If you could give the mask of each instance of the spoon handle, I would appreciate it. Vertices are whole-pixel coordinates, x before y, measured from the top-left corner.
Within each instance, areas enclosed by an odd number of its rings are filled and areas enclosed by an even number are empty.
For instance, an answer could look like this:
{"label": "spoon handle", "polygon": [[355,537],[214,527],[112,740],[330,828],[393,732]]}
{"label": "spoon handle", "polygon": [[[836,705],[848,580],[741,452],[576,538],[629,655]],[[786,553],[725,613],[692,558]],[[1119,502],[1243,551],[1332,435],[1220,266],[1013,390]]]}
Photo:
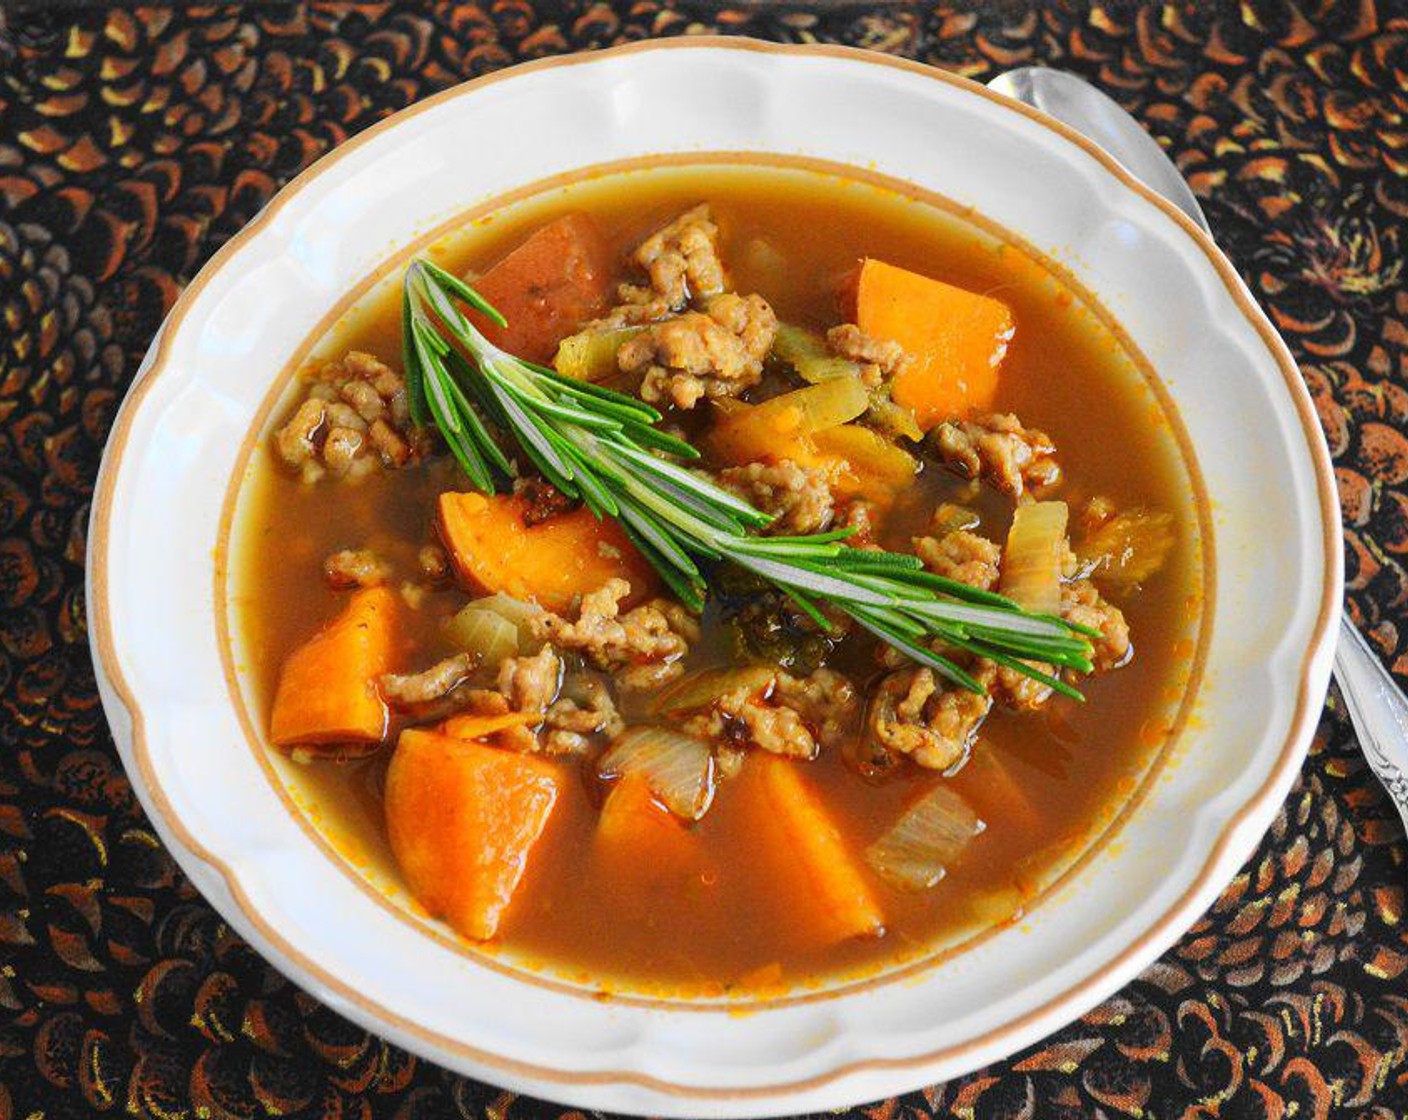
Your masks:
{"label": "spoon handle", "polygon": [[1347,617],[1343,617],[1335,658],[1335,673],[1353,725],[1368,763],[1383,784],[1404,822],[1408,827],[1408,701],[1367,641]]}

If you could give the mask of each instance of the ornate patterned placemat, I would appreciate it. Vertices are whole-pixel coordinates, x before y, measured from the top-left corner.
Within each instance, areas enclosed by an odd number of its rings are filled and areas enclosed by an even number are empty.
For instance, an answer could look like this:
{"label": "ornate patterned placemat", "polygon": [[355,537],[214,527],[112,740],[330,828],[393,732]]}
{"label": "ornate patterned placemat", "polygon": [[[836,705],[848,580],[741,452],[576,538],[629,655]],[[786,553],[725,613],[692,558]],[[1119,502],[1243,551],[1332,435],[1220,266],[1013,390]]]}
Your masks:
{"label": "ornate patterned placemat", "polygon": [[[993,0],[962,10],[912,3],[544,2],[489,0],[483,3],[326,3],[133,9],[93,5],[0,9],[0,1117],[333,1117],[558,1116],[563,1110],[450,1075],[347,1023],[284,980],[233,933],[185,881],[137,807],[102,721],[86,642],[82,559],[91,486],[114,410],[165,312],[199,266],[294,174],[357,130],[435,90],[519,60],[650,36],[719,30],[779,39],[839,41],[907,55],[981,79],[1012,65],[1045,60],[1098,82],[1168,144],[1202,200],[1219,239],[1295,350],[1330,439],[1344,500],[1351,608],[1401,677],[1407,677],[1408,538],[1408,7],[1392,0],[1150,4],[1054,2],[1039,8]],[[1332,697],[1299,783],[1255,857],[1177,947],[1115,998],[1034,1048],[969,1077],[860,1111],[871,1117],[1402,1117],[1408,1114],[1408,962],[1404,837]]]}

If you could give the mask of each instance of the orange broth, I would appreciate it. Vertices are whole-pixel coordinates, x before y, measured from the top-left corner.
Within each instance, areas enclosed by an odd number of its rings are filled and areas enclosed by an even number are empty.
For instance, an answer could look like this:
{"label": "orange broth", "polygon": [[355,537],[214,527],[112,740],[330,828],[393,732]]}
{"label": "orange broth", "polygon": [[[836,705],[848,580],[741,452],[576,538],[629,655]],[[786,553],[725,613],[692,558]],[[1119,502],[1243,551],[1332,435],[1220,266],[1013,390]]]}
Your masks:
{"label": "orange broth", "polygon": [[[997,407],[1052,435],[1066,477],[1056,495],[1076,509],[1091,495],[1171,512],[1179,529],[1173,555],[1136,594],[1111,597],[1128,617],[1136,652],[1131,665],[1082,682],[1086,704],[1057,699],[1035,716],[996,710],[982,728],[972,761],[948,777],[906,763],[884,779],[863,779],[832,749],[803,766],[857,857],[922,789],[947,781],[975,807],[987,826],[943,880],[926,892],[903,892],[870,875],[885,918],[885,936],[818,945],[805,926],[806,905],[765,873],[753,847],[765,805],[750,767],[722,784],[686,859],[603,865],[592,843],[603,794],[589,763],[562,759],[562,794],[497,941],[507,957],[612,990],[681,995],[779,991],[877,973],[1011,920],[1105,832],[1149,772],[1179,715],[1200,623],[1200,515],[1173,425],[1135,361],[1103,318],[1039,258],[977,222],[869,183],[793,168],[718,165],[619,172],[544,192],[466,226],[432,247],[432,256],[457,273],[481,271],[547,219],[573,209],[593,216],[621,261],[639,240],[685,208],[707,199],[721,228],[721,254],[738,292],[761,292],[783,320],[822,329],[839,321],[837,290],[859,257],[870,256],[1003,300],[1012,308],[1017,332],[1001,369]],[[470,488],[446,456],[404,471],[378,471],[358,485],[304,485],[281,468],[262,439],[241,495],[231,565],[234,622],[256,726],[265,727],[280,666],[290,651],[336,612],[344,595],[323,583],[322,559],[343,547],[372,547],[409,573],[420,545],[434,539],[434,503],[441,490]],[[316,813],[316,827],[376,882],[397,880],[379,804],[389,745],[369,758],[295,767],[295,798]],[[967,483],[929,463],[885,527],[885,544],[902,548],[939,500],[962,498],[984,515],[981,531],[1001,542],[1011,516],[1011,501],[987,490],[975,500]],[[362,348],[400,369],[399,292],[386,291],[350,312],[312,351],[323,358]],[[468,601],[466,591],[454,586],[431,592],[409,618],[406,671],[451,653],[439,621]],[[690,665],[718,665],[731,656],[716,617],[706,613],[705,639],[690,653]],[[860,689],[872,687],[880,671],[863,658],[844,663]]]}

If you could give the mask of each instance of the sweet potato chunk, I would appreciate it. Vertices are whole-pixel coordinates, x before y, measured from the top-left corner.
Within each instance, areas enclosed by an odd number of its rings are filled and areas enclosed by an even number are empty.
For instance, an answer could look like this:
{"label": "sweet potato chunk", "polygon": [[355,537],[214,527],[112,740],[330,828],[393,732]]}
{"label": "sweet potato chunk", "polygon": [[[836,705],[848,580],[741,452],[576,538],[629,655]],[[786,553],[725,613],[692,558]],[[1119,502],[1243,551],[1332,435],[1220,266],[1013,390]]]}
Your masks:
{"label": "sweet potato chunk", "polygon": [[1011,312],[1005,303],[869,258],[862,263],[857,286],[857,325],[867,336],[898,342],[914,359],[894,377],[890,393],[895,402],[912,410],[920,427],[926,430],[945,420],[964,418],[991,409],[997,386],[999,367],[1015,330]]}
{"label": "sweet potato chunk", "polygon": [[464,937],[482,941],[495,935],[529,865],[530,856],[549,819],[560,791],[557,769],[540,758],[423,730],[407,730],[401,735],[386,777],[385,810],[390,845],[412,894],[432,916],[441,918]]}
{"label": "sweet potato chunk", "polygon": [[778,395],[760,404],[734,407],[720,416],[708,436],[709,449],[716,457],[730,464],[741,464],[756,461],[773,461],[786,455],[782,449],[854,419],[864,413],[868,405],[868,396],[863,386],[854,379],[837,378]]}
{"label": "sweet potato chunk", "polygon": [[594,221],[584,213],[570,213],[543,226],[481,276],[466,280],[508,320],[504,329],[475,313],[474,321],[491,341],[510,353],[539,363],[550,361],[559,342],[576,330],[581,322],[603,313],[611,296],[611,255]]}
{"label": "sweet potato chunk", "polygon": [[638,859],[651,860],[655,852],[681,849],[690,840],[690,834],[681,822],[653,797],[647,779],[639,774],[625,774],[612,787],[601,810],[596,833],[598,845],[635,855]]}
{"label": "sweet potato chunk", "polygon": [[961,791],[985,820],[1001,822],[1003,827],[1033,835],[1041,826],[1041,814],[1032,801],[1031,794],[1023,785],[1011,759],[1005,756],[1001,749],[989,743],[979,743],[973,750],[960,775]]}
{"label": "sweet potato chunk", "polygon": [[888,505],[912,483],[919,467],[918,461],[890,440],[859,424],[844,424],[815,433],[810,440],[820,465],[829,459],[835,466],[833,489],[838,496],[862,497]]}
{"label": "sweet potato chunk", "polygon": [[757,752],[747,762],[747,768],[756,771],[767,810],[759,815],[766,822],[766,841],[773,846],[775,863],[778,856],[804,884],[804,892],[814,903],[814,913],[796,915],[797,927],[810,927],[821,941],[832,942],[858,936],[875,935],[883,931],[883,918],[878,902],[843,837],[801,772],[804,764]]}
{"label": "sweet potato chunk", "polygon": [[656,584],[653,571],[615,521],[600,521],[584,507],[529,526],[524,521],[526,502],[518,496],[447,492],[439,498],[439,527],[459,575],[474,587],[534,602],[556,613],[567,612],[576,597],[599,588],[611,578],[624,578],[632,585],[631,603],[647,596]]}
{"label": "sweet potato chunk", "polygon": [[399,600],[389,588],[377,586],[356,591],[341,614],[289,656],[282,668],[272,710],[270,738],[279,747],[352,743],[378,743],[385,735],[388,711],[376,688],[376,679],[391,668]]}
{"label": "sweet potato chunk", "polygon": [[661,893],[686,889],[709,864],[698,835],[655,799],[643,774],[626,774],[613,783],[602,808],[593,839],[592,857],[599,875],[622,888],[625,899],[633,896],[648,909],[650,900],[660,897]]}

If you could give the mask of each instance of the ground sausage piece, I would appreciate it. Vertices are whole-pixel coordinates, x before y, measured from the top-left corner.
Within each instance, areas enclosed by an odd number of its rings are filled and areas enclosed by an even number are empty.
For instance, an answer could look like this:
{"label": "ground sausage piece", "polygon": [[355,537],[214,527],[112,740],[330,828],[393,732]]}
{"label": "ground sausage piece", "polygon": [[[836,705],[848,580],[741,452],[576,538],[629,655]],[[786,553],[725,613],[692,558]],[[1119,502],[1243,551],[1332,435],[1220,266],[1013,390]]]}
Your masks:
{"label": "ground sausage piece", "polygon": [[336,426],[329,429],[322,448],[323,466],[336,477],[357,477],[363,472],[357,468],[359,463],[374,464],[370,458],[362,458],[366,440],[362,432],[352,428]]}
{"label": "ground sausage piece", "polygon": [[552,647],[544,646],[537,654],[530,656],[507,657],[500,664],[496,684],[499,691],[508,702],[509,710],[520,712],[545,713],[556,698],[560,687],[562,666],[560,658]]}
{"label": "ground sausage piece", "polygon": [[831,669],[820,668],[804,677],[798,677],[779,671],[771,699],[774,704],[790,707],[797,711],[813,729],[823,746],[833,746],[840,742],[849,731],[858,711],[859,703],[855,688],[845,676]]}
{"label": "ground sausage piece", "polygon": [[1054,444],[1043,431],[1024,428],[1014,414],[991,414],[972,421],[949,422],[939,425],[927,439],[943,460],[970,478],[980,477],[1014,498],[1052,486],[1061,478],[1061,471],[1056,461]]}
{"label": "ground sausage piece", "polygon": [[610,739],[624,731],[624,722],[618,713],[607,686],[595,678],[583,677],[564,686],[564,695],[555,701],[547,711],[542,749],[549,754],[582,754],[593,748],[595,735]]}
{"label": "ground sausage piece", "polygon": [[533,620],[534,635],[561,648],[580,651],[591,663],[602,670],[619,673],[619,683],[626,688],[649,688],[679,676],[683,671],[682,658],[699,635],[697,622],[679,605],[658,599],[621,614],[620,603],[630,595],[630,583],[616,577],[583,597],[575,623],[547,611]]}
{"label": "ground sausage piece", "polygon": [[[476,715],[495,716],[518,711],[542,718],[554,706],[561,676],[561,661],[551,647],[544,647],[537,655],[530,657],[507,657],[500,662],[495,689],[475,688],[465,692],[464,703],[468,710]],[[515,725],[496,732],[496,741],[505,748],[524,752],[537,751],[542,745],[532,726]]]}
{"label": "ground sausage piece", "polygon": [[776,330],[776,316],[761,296],[725,294],[710,300],[704,312],[690,312],[655,324],[625,342],[617,352],[617,363],[623,373],[643,376],[640,397],[650,403],[671,403],[681,409],[693,409],[700,400],[733,397],[757,384],[762,375],[762,364],[771,346]]}
{"label": "ground sausage piece", "polygon": [[382,697],[394,707],[401,709],[413,708],[444,699],[465,681],[478,665],[477,658],[466,652],[447,658],[420,672],[412,674],[384,674],[378,681]]}
{"label": "ground sausage piece", "polygon": [[425,577],[432,582],[440,582],[448,577],[450,569],[448,556],[443,548],[435,544],[426,544],[419,549],[417,557],[420,570]]}
{"label": "ground sausage piece", "polygon": [[410,444],[399,431],[382,419],[372,421],[369,430],[369,441],[371,446],[378,454],[383,464],[389,467],[398,468],[405,466],[411,460],[413,452]]}
{"label": "ground sausage piece", "polygon": [[809,760],[816,757],[820,749],[818,740],[800,714],[791,707],[774,705],[757,694],[756,690],[739,688],[718,698],[710,709],[692,716],[681,725],[682,730],[714,744],[717,752],[723,752],[730,771],[736,772],[743,748],[751,746],[786,757]]}
{"label": "ground sausage piece", "polygon": [[1091,659],[1096,671],[1104,671],[1123,666],[1133,654],[1128,624],[1122,612],[1103,598],[1094,584],[1085,579],[1063,584],[1061,595],[1061,614],[1067,621],[1099,630],[1101,637],[1092,640],[1095,649]]}
{"label": "ground sausage piece", "polygon": [[736,337],[750,361],[762,362],[771,349],[776,336],[777,320],[774,311],[762,296],[755,294],[744,296],[733,293],[725,293],[708,298],[703,308],[711,318],[724,327]]}
{"label": "ground sausage piece", "polygon": [[868,388],[875,388],[894,376],[912,361],[911,357],[897,341],[877,339],[863,332],[856,324],[846,323],[831,328],[827,333],[827,343],[833,354],[857,363],[861,366],[861,380]]}
{"label": "ground sausage piece", "polygon": [[642,242],[630,258],[650,278],[647,286],[625,283],[618,286],[620,305],[587,328],[593,330],[640,326],[668,318],[685,308],[692,299],[696,301],[721,292],[725,285],[717,247],[718,232],[707,205],[700,205],[681,215]]}
{"label": "ground sausage piece", "polygon": [[346,381],[339,390],[340,398],[355,410],[362,420],[369,424],[383,419],[390,414],[387,403],[368,380],[359,380]]}
{"label": "ground sausage piece", "polygon": [[931,668],[911,667],[890,674],[881,681],[871,706],[869,730],[875,741],[887,750],[910,756],[919,766],[945,771],[964,756],[992,705],[991,697],[956,688],[940,690]]}
{"label": "ground sausage piece", "polygon": [[358,479],[380,466],[397,469],[421,458],[429,449],[430,433],[411,425],[405,387],[401,377],[373,355],[351,350],[342,358],[322,366],[314,375],[305,399],[275,436],[275,447],[283,462],[299,470],[305,481],[313,482],[330,474],[338,478]]}
{"label": "ground sausage piece", "polygon": [[324,574],[327,581],[333,588],[344,589],[356,587],[370,587],[387,583],[392,573],[391,565],[367,549],[354,550],[348,549],[333,554],[324,561]]}
{"label": "ground sausage piece", "polygon": [[685,722],[684,730],[730,750],[749,744],[763,750],[790,758],[815,759],[822,746],[833,746],[844,738],[856,716],[858,703],[854,688],[844,676],[830,669],[819,669],[803,678],[779,671],[769,689],[741,686],[720,696],[709,710]]}
{"label": "ground sausage piece", "polygon": [[876,538],[878,517],[877,508],[874,503],[858,498],[853,498],[842,506],[837,519],[839,527],[850,528],[854,530],[844,543],[850,548],[874,550],[881,548]]}
{"label": "ground sausage piece", "polygon": [[300,467],[314,459],[318,453],[316,441],[325,420],[326,402],[315,397],[304,400],[286,424],[276,433],[275,442],[276,448],[284,462],[293,467]]}
{"label": "ground sausage piece", "polygon": [[705,297],[722,291],[724,287],[723,269],[719,260],[717,246],[718,230],[707,204],[701,204],[683,213],[642,242],[633,254],[632,260],[649,275],[652,290],[674,308],[683,307],[691,297]]}
{"label": "ground sausage piece", "polygon": [[653,690],[663,686],[678,678],[684,671],[684,665],[680,661],[656,660],[630,666],[620,670],[618,679],[621,687],[626,690],[640,692]]}
{"label": "ground sausage piece", "polygon": [[[356,433],[367,433],[368,424],[355,408],[332,396],[325,405],[327,422],[331,427],[344,429]],[[324,386],[327,392],[335,393],[336,389]]]}
{"label": "ground sausage piece", "polygon": [[733,714],[746,726],[748,739],[758,748],[780,756],[808,760],[814,759],[819,753],[819,743],[799,713],[791,707],[749,701]]}
{"label": "ground sausage piece", "polygon": [[[1014,668],[997,665],[984,659],[979,661],[975,677],[987,687],[995,702],[1015,711],[1029,712],[1042,708],[1054,693],[1050,686]],[[1054,671],[1053,666],[1040,662],[1031,662],[1031,667],[1050,676]]]}
{"label": "ground sausage piece", "polygon": [[774,520],[763,530],[769,534],[804,535],[826,531],[830,527],[834,514],[833,496],[826,480],[820,472],[808,470],[787,458],[773,464],[758,462],[726,469],[719,475],[719,483],[762,511],[774,515]]}
{"label": "ground sausage piece", "polygon": [[598,332],[641,327],[672,318],[678,311],[664,299],[656,295],[652,289],[622,283],[618,289],[620,298],[624,301],[602,318],[592,321],[583,327],[583,331]]}
{"label": "ground sausage piece", "polygon": [[964,530],[955,530],[938,537],[913,538],[914,552],[933,573],[968,585],[981,590],[991,590],[998,583],[1001,549],[998,544],[977,534]]}

